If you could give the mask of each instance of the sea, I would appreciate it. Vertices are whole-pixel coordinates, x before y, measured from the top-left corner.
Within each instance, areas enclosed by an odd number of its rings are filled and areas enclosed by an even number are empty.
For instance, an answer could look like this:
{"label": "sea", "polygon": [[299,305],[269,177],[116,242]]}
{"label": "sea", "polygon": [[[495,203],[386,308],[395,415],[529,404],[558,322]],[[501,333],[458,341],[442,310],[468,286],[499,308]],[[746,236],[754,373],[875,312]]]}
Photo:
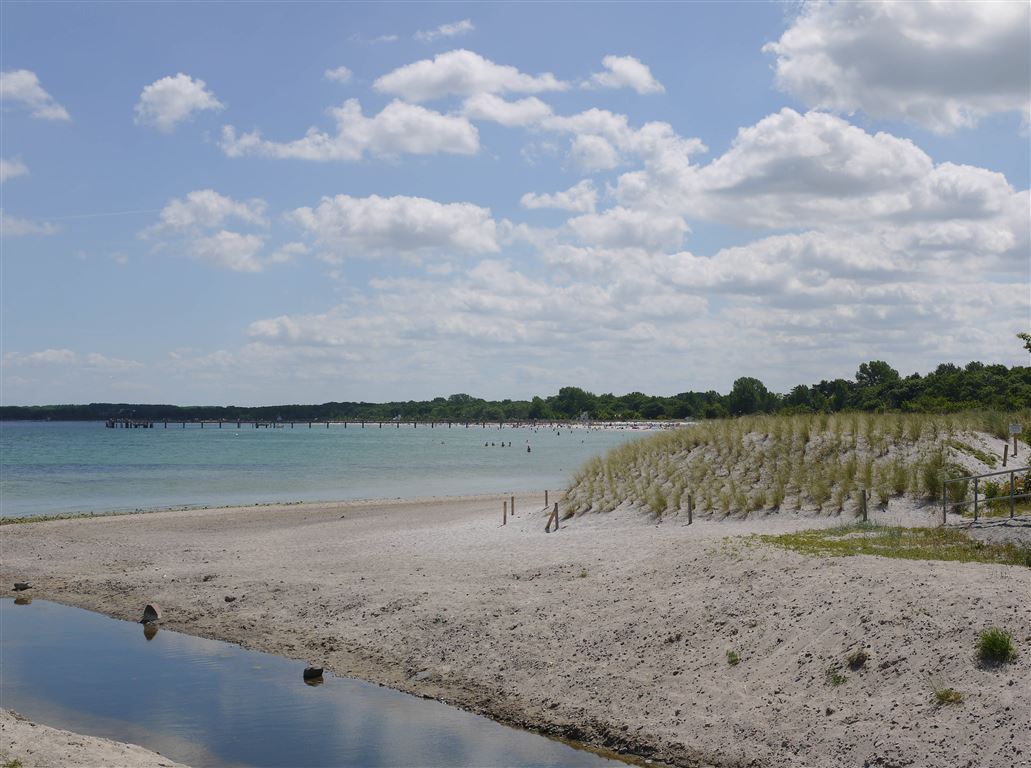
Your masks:
{"label": "sea", "polygon": [[199,425],[157,422],[149,429],[110,429],[102,422],[50,422],[0,421],[0,516],[8,517],[145,510],[177,507],[367,499],[384,499],[563,490],[583,463],[623,443],[652,433],[639,425],[605,426],[524,426],[421,424],[332,424],[287,423],[268,428],[232,423]]}

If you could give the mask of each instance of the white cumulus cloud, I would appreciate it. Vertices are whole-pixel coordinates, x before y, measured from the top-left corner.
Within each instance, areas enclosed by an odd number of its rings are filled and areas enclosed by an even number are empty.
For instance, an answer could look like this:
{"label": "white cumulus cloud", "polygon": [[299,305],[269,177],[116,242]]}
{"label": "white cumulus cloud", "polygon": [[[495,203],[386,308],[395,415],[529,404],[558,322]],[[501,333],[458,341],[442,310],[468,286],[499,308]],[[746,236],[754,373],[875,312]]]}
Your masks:
{"label": "white cumulus cloud", "polygon": [[514,101],[508,101],[491,93],[482,93],[470,97],[463,103],[463,114],[472,119],[496,122],[507,127],[528,126],[536,125],[552,114],[551,107],[536,97],[528,97]]}
{"label": "white cumulus cloud", "polygon": [[776,56],[776,79],[778,86],[812,107],[851,114],[859,110],[874,118],[905,119],[942,133],[976,125],[981,118],[993,113],[1018,112],[1028,119],[1031,78],[1028,50],[1028,30],[1031,25],[1031,5],[1025,2],[832,2],[808,3],[779,41],[767,44],[763,50]]}
{"label": "white cumulus cloud", "polygon": [[50,348],[41,351],[7,356],[4,361],[18,365],[43,366],[75,366],[83,369],[107,372],[122,372],[143,367],[141,363],[131,360],[109,357],[96,352],[81,354],[66,348]]}
{"label": "white cumulus cloud", "polygon": [[649,67],[634,57],[630,56],[622,56],[608,55],[603,58],[604,72],[595,73],[584,83],[584,87],[591,88],[631,88],[639,94],[663,93],[665,89],[663,85],[654,78]]}
{"label": "white cumulus cloud", "polygon": [[427,101],[450,95],[469,96],[479,93],[536,93],[567,90],[569,85],[548,72],[534,76],[520,72],[515,66],[497,64],[471,51],[458,49],[400,67],[378,78],[373,85],[380,92],[397,95],[409,101]]}
{"label": "white cumulus cloud", "polygon": [[40,222],[11,215],[0,209],[0,236],[7,237],[12,237],[32,235],[52,235],[61,230],[56,224],[45,222]]}
{"label": "white cumulus cloud", "polygon": [[431,42],[443,38],[451,38],[460,36],[466,34],[475,30],[475,26],[470,19],[464,19],[456,22],[443,24],[431,30],[422,30],[418,31],[413,35],[414,39],[424,42]]}
{"label": "white cumulus cloud", "polygon": [[332,69],[327,69],[324,73],[324,78],[328,80],[340,83],[345,83],[351,80],[353,73],[347,66],[340,66]]}
{"label": "white cumulus cloud", "polygon": [[182,73],[173,76],[166,76],[144,87],[135,108],[135,123],[152,126],[163,132],[170,132],[180,123],[191,118],[197,112],[209,110],[214,111],[222,110],[224,106],[206,86],[205,82]]}
{"label": "white cumulus cloud", "polygon": [[424,250],[473,253],[491,253],[499,250],[497,226],[488,209],[469,203],[442,203],[425,198],[404,196],[355,198],[347,195],[323,198],[317,206],[298,208],[289,215],[320,247],[343,250],[346,254],[369,255],[414,252]]}
{"label": "white cumulus cloud", "polygon": [[256,198],[245,201],[238,201],[210,189],[190,191],[185,197],[173,199],[166,204],[159,214],[160,221],[144,233],[148,235],[166,232],[192,232],[219,227],[228,219],[235,219],[241,222],[265,227],[268,223],[265,214],[267,206],[264,200]]}
{"label": "white cumulus cloud", "polygon": [[27,167],[20,159],[14,158],[15,159],[0,158],[0,183],[12,178],[23,175],[27,175],[29,171]]}
{"label": "white cumulus cloud", "polygon": [[680,216],[616,207],[597,214],[587,214],[570,219],[567,224],[579,240],[585,244],[607,248],[643,248],[649,250],[671,250],[679,248],[689,228]]}
{"label": "white cumulus cloud", "polygon": [[48,120],[67,121],[71,119],[66,109],[61,105],[46,91],[42,87],[36,74],[32,71],[23,69],[0,72],[0,103],[18,104],[30,109],[33,117]]}
{"label": "white cumulus cloud", "polygon": [[530,209],[551,208],[581,213],[593,213],[597,204],[598,194],[593,182],[589,179],[585,179],[567,190],[551,194],[543,194],[527,193],[522,196],[520,202],[523,207]]}
{"label": "white cumulus cloud", "polygon": [[447,115],[398,100],[393,101],[374,117],[365,117],[358,99],[349,99],[340,107],[329,110],[338,125],[335,136],[312,126],[302,138],[286,142],[266,141],[258,131],[238,135],[232,126],[223,127],[221,147],[228,156],[233,157],[254,154],[278,158],[291,158],[318,161],[357,161],[367,153],[379,156],[410,154],[425,155],[441,153],[458,154],[475,154],[479,148],[478,131],[465,116]]}
{"label": "white cumulus cloud", "polygon": [[584,171],[596,171],[612,169],[620,164],[620,156],[618,151],[605,137],[589,134],[582,134],[574,137],[571,143],[569,156],[574,165]]}
{"label": "white cumulus cloud", "polygon": [[245,234],[222,230],[210,236],[196,238],[192,243],[191,252],[194,258],[202,262],[240,272],[260,272],[265,266],[257,256],[263,247],[263,238],[252,234]]}
{"label": "white cumulus cloud", "polygon": [[688,165],[675,153],[657,154],[640,169],[621,175],[613,193],[622,206],[662,210],[741,226],[778,228],[822,227],[895,222],[958,220],[985,220],[1010,214],[1014,190],[1001,174],[967,166],[945,163],[938,165],[913,142],[884,132],[870,133],[837,116],[823,112],[798,113],[788,108],[741,129],[728,151],[705,166]]}

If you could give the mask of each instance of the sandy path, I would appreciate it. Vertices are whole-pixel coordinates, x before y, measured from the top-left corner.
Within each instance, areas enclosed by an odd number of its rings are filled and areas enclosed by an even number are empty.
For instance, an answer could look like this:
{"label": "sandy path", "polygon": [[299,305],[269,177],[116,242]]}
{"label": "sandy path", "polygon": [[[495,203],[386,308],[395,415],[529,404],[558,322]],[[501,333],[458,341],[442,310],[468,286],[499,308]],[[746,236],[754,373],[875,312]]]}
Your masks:
{"label": "sandy path", "polygon": [[[500,528],[501,497],[181,511],[3,526],[3,595],[15,580],[33,581],[32,595],[136,620],[148,600],[162,605],[166,627],[325,665],[339,675],[352,675],[451,702],[508,722],[684,765],[753,766],[1031,766],[1031,571],[1021,568],[857,557],[825,560],[726,539],[730,535],[813,526],[817,521],[787,516],[754,521],[651,524],[633,515],[594,516],[566,522],[561,533],[543,534],[542,499],[519,496],[515,521]],[[977,633],[991,624],[1013,631],[1021,655],[1016,663],[996,670],[979,667],[973,654]],[[871,659],[839,686],[829,685],[826,671],[861,644]],[[942,706],[932,703],[933,682],[962,691],[963,704]],[[728,649],[740,654],[740,664],[727,664]]]}

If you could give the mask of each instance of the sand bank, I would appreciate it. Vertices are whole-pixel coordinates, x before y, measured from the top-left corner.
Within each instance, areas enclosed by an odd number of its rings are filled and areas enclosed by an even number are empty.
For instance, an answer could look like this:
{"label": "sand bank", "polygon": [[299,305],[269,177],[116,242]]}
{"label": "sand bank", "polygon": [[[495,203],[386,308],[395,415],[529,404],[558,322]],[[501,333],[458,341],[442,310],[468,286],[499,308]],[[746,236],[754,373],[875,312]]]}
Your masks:
{"label": "sand bank", "polygon": [[[1025,568],[873,558],[813,558],[728,537],[840,522],[778,515],[743,521],[650,522],[632,512],[595,515],[564,522],[561,532],[544,535],[543,498],[519,495],[516,520],[501,528],[501,496],[369,503],[314,504],[168,512],[3,526],[3,595],[15,580],[33,582],[32,595],[135,620],[147,601],[162,605],[165,627],[324,665],[338,675],[351,675],[453,703],[507,722],[681,765],[726,766],[1031,766],[1031,571]],[[976,636],[990,624],[1011,630],[1021,654],[1015,663],[999,668],[981,668],[973,656]],[[936,704],[933,687],[948,686],[963,693],[962,704]],[[870,658],[860,670],[843,667],[848,652],[864,647]],[[828,671],[837,669],[847,679],[832,686]],[[729,665],[727,651],[738,653],[740,664]]]}
{"label": "sand bank", "polygon": [[181,764],[138,746],[70,732],[34,723],[10,710],[0,708],[0,758],[4,763],[17,759],[24,768],[53,768],[57,766],[73,766],[81,768],[185,768]]}

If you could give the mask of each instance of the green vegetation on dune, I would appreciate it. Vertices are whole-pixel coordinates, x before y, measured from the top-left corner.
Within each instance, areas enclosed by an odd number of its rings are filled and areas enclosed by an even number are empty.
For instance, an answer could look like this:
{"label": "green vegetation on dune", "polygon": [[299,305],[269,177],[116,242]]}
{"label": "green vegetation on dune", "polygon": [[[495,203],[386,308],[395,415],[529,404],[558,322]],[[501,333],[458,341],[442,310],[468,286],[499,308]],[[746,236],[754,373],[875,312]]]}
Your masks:
{"label": "green vegetation on dune", "polygon": [[851,525],[821,529],[813,529],[777,535],[763,535],[755,537],[760,541],[804,554],[818,556],[841,556],[870,555],[902,559],[974,562],[1031,567],[1031,548],[1011,543],[991,543],[973,539],[961,531],[951,528],[908,528],[858,523]]}
{"label": "green vegetation on dune", "polygon": [[[578,472],[566,493],[567,515],[593,511],[609,511],[625,503],[660,515],[685,512],[690,499],[698,513],[722,516],[766,510],[803,509],[826,513],[859,512],[859,492],[866,489],[871,507],[902,495],[930,500],[940,500],[943,479],[967,476],[970,472],[962,466],[953,443],[961,442],[967,449],[959,452],[983,460],[996,457],[985,447],[975,448],[976,433],[998,434],[1000,425],[1031,422],[1031,410],[1019,413],[895,414],[846,413],[748,417],[707,421],[626,444],[588,463]],[[970,489],[958,484],[950,486],[950,501],[964,500]]]}

